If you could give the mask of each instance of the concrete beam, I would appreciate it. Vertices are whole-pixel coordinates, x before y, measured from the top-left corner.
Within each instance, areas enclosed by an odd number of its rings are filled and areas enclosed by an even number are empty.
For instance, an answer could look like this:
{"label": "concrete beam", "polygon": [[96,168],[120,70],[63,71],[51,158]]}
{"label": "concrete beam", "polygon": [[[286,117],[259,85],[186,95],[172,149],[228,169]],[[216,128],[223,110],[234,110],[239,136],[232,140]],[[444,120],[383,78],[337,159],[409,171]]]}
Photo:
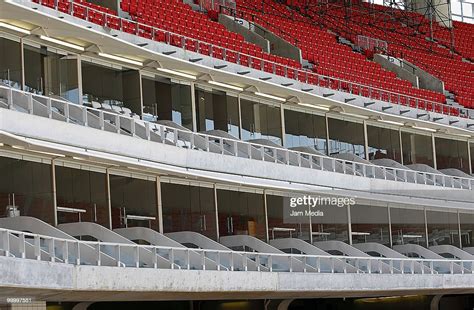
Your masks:
{"label": "concrete beam", "polygon": [[220,13],[218,21],[223,25],[230,31],[240,34],[244,37],[247,42],[253,43],[261,47],[263,51],[269,53],[270,51],[270,42],[264,38],[260,35],[250,30],[248,26],[247,27],[242,23],[238,22],[243,20],[237,19]]}
{"label": "concrete beam", "polygon": [[0,298],[16,296],[29,296],[37,300],[48,301],[128,301],[151,300],[195,300],[228,299],[281,299],[304,298],[324,298],[394,296],[413,294],[474,294],[474,275],[368,274],[272,273],[268,272],[173,270],[138,268],[80,266],[6,257],[0,257]]}

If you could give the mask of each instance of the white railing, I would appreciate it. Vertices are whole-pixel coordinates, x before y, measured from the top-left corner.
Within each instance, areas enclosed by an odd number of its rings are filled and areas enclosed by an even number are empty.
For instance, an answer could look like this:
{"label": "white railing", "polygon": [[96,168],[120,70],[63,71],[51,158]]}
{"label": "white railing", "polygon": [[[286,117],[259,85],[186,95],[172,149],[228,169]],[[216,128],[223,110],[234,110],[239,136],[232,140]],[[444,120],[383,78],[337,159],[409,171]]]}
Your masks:
{"label": "white railing", "polygon": [[[123,18],[93,9],[78,3],[73,3],[63,7],[58,2],[46,6],[57,11],[74,16],[99,25],[170,45],[216,58],[236,63],[240,65],[274,74],[315,86],[326,88],[387,102],[396,105],[419,109],[442,114],[467,118],[474,118],[467,109],[450,106],[437,102],[385,90],[375,87],[314,73],[310,71],[288,66],[244,53],[185,36],[152,26]],[[20,3],[29,2],[40,3],[44,0],[11,0]],[[222,6],[222,10],[232,10],[232,8]]]}
{"label": "white railing", "polygon": [[361,35],[357,35],[357,45],[363,49],[365,50],[378,51],[387,51],[388,49],[388,45],[386,41],[366,36]]}
{"label": "white railing", "polygon": [[7,86],[0,86],[0,107],[92,128],[134,137],[184,148],[237,157],[276,163],[292,166],[370,178],[402,182],[472,190],[474,186],[474,178],[468,178],[389,167],[380,166],[329,157],[322,155],[289,150],[282,147],[276,147],[247,142],[235,139],[194,132],[145,121],[113,111],[92,108],[75,104],[62,100],[21,91]]}
{"label": "white railing", "polygon": [[[372,274],[474,274],[474,261],[468,260],[443,259],[401,258],[334,256],[291,254],[274,254],[254,252],[249,252],[167,247],[149,245],[127,244],[91,241],[84,241],[58,238],[0,228],[0,256],[22,259],[27,259],[67,264],[100,266],[104,265],[102,261],[104,255],[113,261],[115,266],[122,268],[130,267],[139,268],[190,270],[206,270],[206,262],[212,261],[216,263],[217,271],[248,271],[249,263],[256,266],[256,270],[262,272],[348,273],[352,272]],[[202,258],[200,264],[195,262],[191,263],[191,256],[196,257],[196,253]],[[87,258],[83,257],[81,249],[94,249],[88,252]],[[163,257],[170,265],[158,264],[159,258],[162,263]],[[147,258],[151,256],[151,260],[142,258],[140,253],[146,253]],[[347,266],[341,269],[336,266]],[[94,253],[91,259],[90,253]]]}
{"label": "white railing", "polygon": [[199,3],[201,8],[208,10],[213,10],[217,12],[219,11],[221,7],[226,7],[231,8],[235,10],[236,8],[236,4],[235,0],[200,0]]}

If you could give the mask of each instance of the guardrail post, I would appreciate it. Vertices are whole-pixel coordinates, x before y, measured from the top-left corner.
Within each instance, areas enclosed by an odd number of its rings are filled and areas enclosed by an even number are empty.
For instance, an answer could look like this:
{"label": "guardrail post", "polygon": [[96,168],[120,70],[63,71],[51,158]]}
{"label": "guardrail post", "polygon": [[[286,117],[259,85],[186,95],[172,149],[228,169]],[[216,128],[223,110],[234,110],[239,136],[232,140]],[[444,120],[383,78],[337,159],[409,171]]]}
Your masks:
{"label": "guardrail post", "polygon": [[220,140],[219,138],[219,145],[222,156],[225,152],[224,145],[224,141],[222,137]]}
{"label": "guardrail post", "polygon": [[88,113],[87,109],[82,109],[82,113],[83,123],[86,128],[88,125]]}
{"label": "guardrail post", "polygon": [[69,256],[68,245],[68,241],[64,240],[63,243],[63,250],[62,248],[63,253],[63,257],[64,263],[68,264],[69,262]]}
{"label": "guardrail post", "polygon": [[116,115],[115,118],[116,132],[120,134],[121,132],[120,117],[119,115]]}
{"label": "guardrail post", "polygon": [[140,264],[140,257],[139,252],[140,248],[137,244],[137,246],[135,246],[135,267],[138,268],[139,268]]}
{"label": "guardrail post", "polygon": [[118,243],[116,246],[116,253],[117,267],[120,267],[121,265],[121,261],[120,259],[121,255],[121,251],[120,246]]}
{"label": "guardrail post", "polygon": [[13,89],[11,88],[8,89],[7,100],[8,108],[11,109],[13,109]]}
{"label": "guardrail post", "polygon": [[64,115],[66,119],[66,122],[69,123],[70,121],[70,113],[69,104],[65,104],[64,107]]}
{"label": "guardrail post", "polygon": [[150,124],[149,122],[145,122],[145,136],[147,140],[150,140]]}
{"label": "guardrail post", "polygon": [[39,235],[35,235],[34,238],[34,246],[35,256],[37,260],[41,260],[41,250],[40,239]]}
{"label": "guardrail post", "polygon": [[243,260],[244,271],[248,271],[248,260],[247,253],[244,252],[243,255],[243,259],[244,261]]}
{"label": "guardrail post", "polygon": [[25,239],[25,235],[26,234],[23,233],[19,234],[19,251],[21,255],[21,258],[26,258],[26,250]]}
{"label": "guardrail post", "polygon": [[205,250],[202,250],[201,252],[202,268],[203,271],[206,270],[206,261]]}
{"label": "guardrail post", "polygon": [[134,119],[130,119],[131,125],[131,136],[134,137],[135,137],[136,129],[136,121],[135,123]]}
{"label": "guardrail post", "polygon": [[48,118],[52,118],[52,108],[51,99],[49,96],[47,99],[46,107],[47,105],[47,110]]}
{"label": "guardrail post", "polygon": [[33,114],[34,113],[33,104],[33,97],[31,93],[28,93],[27,96],[27,106],[28,112],[29,114]]}
{"label": "guardrail post", "polygon": [[99,124],[100,130],[104,130],[105,125],[104,124],[104,113],[103,111],[99,111]]}
{"label": "guardrail post", "polygon": [[81,253],[80,249],[80,245],[79,241],[75,241],[76,251],[77,251],[76,264],[79,265],[81,264],[81,260],[80,257]]}
{"label": "guardrail post", "polygon": [[9,236],[9,232],[7,231],[3,231],[2,235],[4,248],[5,255],[7,258],[10,254],[10,247]]}
{"label": "guardrail post", "polygon": [[51,262],[55,262],[55,254],[54,239],[50,238],[49,240],[48,238],[48,253],[50,256],[50,260]]}
{"label": "guardrail post", "polygon": [[176,147],[178,143],[178,130],[174,128],[173,131],[173,142]]}
{"label": "guardrail post", "polygon": [[96,258],[97,266],[101,266],[101,256],[100,247],[100,243],[96,243],[95,246],[95,252],[97,256]]}
{"label": "guardrail post", "polygon": [[158,265],[157,261],[158,257],[157,259],[158,252],[157,254],[157,248],[155,247],[153,247],[153,252],[152,250],[153,256],[153,268],[156,269],[157,269]]}
{"label": "guardrail post", "polygon": [[186,256],[187,270],[190,270],[190,251],[188,248],[186,251]]}
{"label": "guardrail post", "polygon": [[233,145],[234,155],[237,156],[238,156],[238,145],[237,140],[235,140],[233,141]]}
{"label": "guardrail post", "polygon": [[170,269],[174,269],[174,250],[172,249],[171,248],[169,256],[170,264]]}

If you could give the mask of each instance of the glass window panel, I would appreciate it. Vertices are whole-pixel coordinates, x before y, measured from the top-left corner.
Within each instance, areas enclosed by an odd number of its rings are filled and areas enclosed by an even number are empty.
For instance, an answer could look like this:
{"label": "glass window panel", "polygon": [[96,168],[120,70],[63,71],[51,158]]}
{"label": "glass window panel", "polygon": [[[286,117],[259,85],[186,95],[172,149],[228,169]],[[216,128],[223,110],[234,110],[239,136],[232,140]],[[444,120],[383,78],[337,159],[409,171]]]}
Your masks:
{"label": "glass window panel", "polygon": [[79,103],[78,80],[78,76],[77,59],[64,55],[57,54],[49,50],[43,46],[39,48],[25,45],[24,50],[25,74],[25,84],[26,90],[35,93],[50,96],[58,96],[75,103]]}
{"label": "glass window panel", "polygon": [[230,133],[237,138],[239,137],[238,101],[237,97],[227,95],[225,92],[214,90],[210,91],[197,87],[196,86],[195,93],[197,112],[197,119],[198,131],[219,130]]}
{"label": "glass window panel", "polygon": [[324,116],[315,115],[291,110],[285,110],[285,140],[287,148],[300,147],[305,146],[312,147],[321,152],[327,153],[326,126],[326,121]]}
{"label": "glass window panel", "polygon": [[337,119],[330,118],[328,119],[329,135],[330,155],[341,154],[346,153],[353,154],[361,158],[365,159],[365,148],[364,129],[363,124],[346,121]]}
{"label": "glass window panel", "polygon": [[432,137],[428,135],[422,135],[406,132],[402,132],[402,138],[403,160],[404,165],[419,164],[425,164],[434,167],[433,152]]}
{"label": "glass window panel", "polygon": [[462,247],[473,247],[474,245],[474,214],[472,213],[461,213],[459,214],[461,233],[461,237]]}
{"label": "glass window panel", "polygon": [[191,130],[193,129],[192,120],[191,86],[178,83],[166,78],[157,77],[155,78],[143,77],[142,80],[143,102],[143,119],[150,121],[165,120],[170,120]]}
{"label": "glass window panel", "polygon": [[441,138],[435,138],[436,151],[437,163],[437,168],[440,169],[454,168],[469,173],[469,164],[468,143],[465,141],[453,140]]}
{"label": "glass window panel", "polygon": [[262,139],[266,139],[278,144],[282,144],[282,137],[281,114],[280,109],[281,108],[265,104],[242,99],[241,100],[242,130],[242,140]]}
{"label": "glass window panel", "polygon": [[394,245],[407,244],[418,244],[426,247],[426,235],[424,214],[423,210],[408,209],[394,208],[390,208],[390,212],[392,229],[392,240]]}
{"label": "glass window panel", "polygon": [[341,241],[349,243],[348,226],[348,220],[347,207],[327,206],[322,205],[317,207],[317,210],[315,209],[312,211],[321,211],[323,214],[323,216],[312,216],[311,219],[312,226],[313,242],[333,240]]}
{"label": "glass window panel", "polygon": [[367,125],[368,144],[369,160],[386,158],[394,160],[401,163],[401,155],[400,140],[399,131],[391,129],[373,126]]}
{"label": "glass window panel", "polygon": [[106,66],[82,61],[81,65],[82,69],[83,97],[83,102],[88,105],[95,101],[104,104],[110,104],[111,106],[124,107],[128,108],[134,113],[140,115],[141,111],[139,71],[135,70],[113,68],[112,66]]}
{"label": "glass window panel", "polygon": [[217,236],[216,221],[214,198],[214,193],[212,188],[172,184],[168,183],[162,183],[161,186],[163,213],[164,232],[168,232],[191,231],[199,233],[216,240]]}
{"label": "glass window panel", "polygon": [[25,89],[28,91],[39,94],[45,94],[45,87],[44,83],[45,77],[45,72],[44,59],[47,55],[47,51],[45,47],[40,48],[42,49],[25,45],[24,48],[24,55],[25,77]]}
{"label": "glass window panel", "polygon": [[217,195],[220,236],[237,235],[248,235],[253,236],[262,240],[266,239],[263,195],[259,194],[234,191],[224,190],[218,190]]}
{"label": "glass window panel", "polygon": [[360,243],[373,242],[383,244],[390,247],[389,229],[388,212],[388,207],[364,205],[355,205],[351,207],[351,221],[352,239],[353,243]]}
{"label": "glass window panel", "polygon": [[426,215],[427,219],[428,237],[429,246],[444,245],[448,245],[459,246],[459,236],[458,221],[458,217],[456,212],[449,212],[433,211],[427,210]]}
{"label": "glass window panel", "polygon": [[13,194],[15,199],[15,204],[18,208],[21,215],[35,217],[54,225],[54,216],[51,172],[51,165],[3,157],[0,157],[0,204],[4,207],[0,208],[0,216],[6,216],[5,212],[5,206],[13,204]]}
{"label": "glass window panel", "polygon": [[21,51],[21,46],[19,42],[17,42],[3,38],[0,38],[0,81],[1,81],[18,89],[20,89],[22,84],[22,74]]}
{"label": "glass window panel", "polygon": [[[146,227],[158,230],[157,200],[156,199],[156,182],[114,175],[110,175],[110,185],[112,212],[112,225],[113,229],[117,228],[132,227]],[[134,219],[127,218],[128,215],[134,216]]]}
{"label": "glass window panel", "polygon": [[294,238],[299,238],[305,240],[309,242],[310,238],[309,234],[310,232],[310,218],[307,219],[307,223],[301,223],[297,224],[289,223],[285,223],[284,216],[284,206],[290,206],[289,197],[276,196],[272,195],[267,195],[267,203],[268,223],[269,233],[270,239],[285,238],[293,237]]}
{"label": "glass window panel", "polygon": [[56,184],[57,206],[67,208],[80,210],[85,212],[58,212],[58,223],[63,223],[83,221],[86,222],[95,222],[105,227],[109,227],[109,213],[107,199],[107,192],[106,175],[102,173],[64,167],[60,166],[55,166],[56,176]]}

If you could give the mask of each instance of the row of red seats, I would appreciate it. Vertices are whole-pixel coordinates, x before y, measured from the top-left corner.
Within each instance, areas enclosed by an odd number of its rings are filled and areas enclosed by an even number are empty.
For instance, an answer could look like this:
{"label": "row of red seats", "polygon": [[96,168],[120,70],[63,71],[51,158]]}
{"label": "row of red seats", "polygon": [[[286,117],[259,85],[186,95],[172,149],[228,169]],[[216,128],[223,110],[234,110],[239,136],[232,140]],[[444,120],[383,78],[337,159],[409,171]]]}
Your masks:
{"label": "row of red seats", "polygon": [[[343,7],[331,6],[331,19],[327,20],[321,17],[315,12],[307,11],[308,15],[312,16],[313,21],[341,34],[356,43],[359,34],[384,40],[388,42],[388,52],[397,57],[404,58],[444,81],[446,89],[454,93],[457,99],[459,95],[472,97],[474,86],[474,65],[462,61],[462,56],[455,54],[451,54],[448,48],[440,47],[437,42],[432,42],[425,39],[428,35],[430,22],[418,13],[407,13],[413,17],[412,23],[418,26],[417,30],[406,26],[396,19],[384,20],[382,13],[388,13],[406,17],[407,12],[403,12],[382,6],[364,3],[359,6],[354,6],[351,11],[351,15],[347,16],[346,11]],[[435,23],[433,27],[436,33],[450,33]],[[380,15],[373,14],[374,10],[380,11]],[[461,105],[466,100],[457,100]],[[350,29],[349,34],[348,25]]]}
{"label": "row of red seats", "polygon": [[[293,12],[291,19],[287,18],[288,9],[284,6],[269,0],[265,1],[265,14],[258,10],[261,5],[261,1],[242,1],[238,3],[240,12],[248,19],[257,17],[267,23],[272,23],[274,27],[273,31],[277,33],[281,29],[290,34],[296,39],[305,59],[314,64],[314,70],[319,73],[323,72],[329,76],[384,89],[388,91],[395,91],[404,94],[441,103],[445,102],[445,97],[441,94],[425,90],[419,90],[413,87],[409,82],[398,79],[394,73],[384,70],[380,65],[368,60],[361,54],[353,52],[350,47],[338,43],[335,36],[320,28],[312,24],[311,20],[307,20],[304,16],[299,15]],[[384,80],[383,84],[380,79]]]}
{"label": "row of red seats", "polygon": [[[219,46],[213,46],[205,42],[197,42],[190,39],[186,39],[176,34],[170,34],[163,31],[150,30],[153,25],[140,25],[133,21],[127,21],[99,11],[90,10],[86,13],[80,9],[86,9],[80,4],[73,4],[72,10],[74,15],[104,26],[121,29],[129,33],[146,37],[178,46],[183,47],[218,58],[224,59],[242,64],[256,69],[263,70],[314,84],[338,89],[342,88],[348,90],[358,87],[345,82],[341,82],[330,79],[320,79],[315,75],[308,75],[303,71],[299,73],[283,66],[293,65],[300,67],[299,63],[280,57],[263,53],[262,59],[256,55],[263,52],[257,48],[252,51],[249,50],[249,54],[255,53],[255,57],[244,55],[238,55],[231,50],[225,50],[218,45],[228,43],[216,41],[210,42]],[[318,46],[316,39],[329,38],[331,43],[324,46],[332,46],[332,50],[353,61],[357,65],[349,67],[354,74],[350,77],[357,77],[364,73],[365,68],[374,63],[362,58],[360,54],[354,53],[344,46],[337,43],[334,36],[316,27],[309,28],[315,39],[311,39],[305,34],[300,31],[296,33],[284,28],[286,35],[294,35],[306,56],[311,51],[310,47]],[[379,84],[392,90],[394,85],[399,85],[395,90],[420,98],[419,105],[424,99],[433,100],[428,93],[421,91],[407,91],[401,81],[387,74],[380,74],[369,77],[376,80],[381,78],[388,79],[387,83]],[[150,13],[154,7],[161,11],[162,7],[156,6],[157,2],[162,6],[168,5],[172,8],[187,6],[174,0],[147,0],[147,12],[143,12],[140,18],[163,15]],[[408,99],[381,91],[380,95],[385,101],[398,102],[405,100],[405,104],[414,104]],[[201,16],[195,20],[202,20],[203,24],[220,25],[201,17],[205,15],[186,9],[180,9],[180,12],[188,12],[182,20],[190,20],[189,14]],[[309,29],[302,26],[309,21],[293,12],[295,23],[291,29]],[[276,32],[285,19],[281,18],[275,20],[271,17],[264,21],[269,25],[275,25],[271,30]],[[359,92],[366,95],[371,92],[366,88],[361,86]],[[145,6],[137,6],[137,11],[145,10]],[[277,64],[263,62],[267,57],[269,61],[277,62]],[[279,14],[283,14],[286,8],[280,8]],[[137,0],[123,0],[129,4],[133,1],[137,2]],[[367,81],[365,77],[354,82]],[[366,85],[378,85],[378,84],[366,82]],[[378,71],[387,72],[379,68],[373,69]],[[379,91],[372,91],[371,97]],[[59,0],[65,4],[68,0]],[[211,36],[208,40],[217,40]],[[242,45],[249,44],[242,40]],[[208,31],[212,28],[207,26]],[[215,26],[216,29],[223,28]],[[136,20],[139,16],[134,16]],[[429,104],[424,102],[425,106]]]}
{"label": "row of red seats", "polygon": [[[193,27],[184,23],[180,24],[168,24],[168,30],[177,34],[171,34],[161,29],[165,28],[166,22],[155,25],[147,25],[142,18],[141,23],[116,17],[115,11],[89,3],[84,0],[76,0],[74,4],[67,0],[58,0],[58,10],[68,14],[72,14],[76,17],[87,20],[96,24],[119,30],[120,29],[128,33],[186,48],[190,50],[261,70],[283,76],[293,77],[297,75],[290,69],[284,66],[301,69],[301,64],[294,60],[262,52],[260,47],[245,41],[241,35],[228,31],[220,24],[208,20],[206,16],[188,9],[183,10],[199,16],[202,24],[200,31],[196,31]],[[184,6],[188,6],[174,0],[159,0],[162,2],[168,4],[173,8]],[[37,3],[53,8],[56,0],[33,0]],[[247,55],[237,55],[237,51]],[[187,36],[188,38],[181,37],[180,34]],[[267,61],[277,64],[263,63]],[[216,36],[213,31],[217,32]]]}
{"label": "row of red seats", "polygon": [[[152,0],[148,1],[128,0],[123,0],[121,3],[122,10],[129,12],[133,19],[150,26],[162,28],[173,32],[220,46],[223,46],[229,49],[265,59],[262,55],[266,55],[259,46],[246,42],[243,37],[228,31],[223,25],[210,20],[203,14],[193,11],[188,5],[178,1],[174,1]],[[294,60],[282,57],[274,56],[275,61],[284,65],[296,68],[301,68],[301,64]],[[172,21],[175,23],[180,23],[183,27],[171,27],[169,23]],[[190,26],[190,21],[194,21],[194,26]]]}

